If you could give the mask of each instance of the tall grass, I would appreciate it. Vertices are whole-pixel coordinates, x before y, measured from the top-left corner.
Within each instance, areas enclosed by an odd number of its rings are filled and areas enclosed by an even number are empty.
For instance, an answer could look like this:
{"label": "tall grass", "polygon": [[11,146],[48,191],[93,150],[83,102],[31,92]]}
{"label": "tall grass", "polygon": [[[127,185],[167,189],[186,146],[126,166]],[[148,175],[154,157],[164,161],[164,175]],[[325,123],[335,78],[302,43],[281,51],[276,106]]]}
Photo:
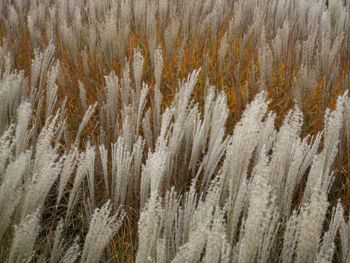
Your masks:
{"label": "tall grass", "polygon": [[65,0],[61,1],[5,0],[0,2],[0,262],[21,262],[249,262],[350,262],[350,223],[349,219],[350,185],[348,176],[350,131],[349,121],[350,101],[347,91],[350,84],[350,6],[348,1],[287,0],[187,1],[122,0]]}

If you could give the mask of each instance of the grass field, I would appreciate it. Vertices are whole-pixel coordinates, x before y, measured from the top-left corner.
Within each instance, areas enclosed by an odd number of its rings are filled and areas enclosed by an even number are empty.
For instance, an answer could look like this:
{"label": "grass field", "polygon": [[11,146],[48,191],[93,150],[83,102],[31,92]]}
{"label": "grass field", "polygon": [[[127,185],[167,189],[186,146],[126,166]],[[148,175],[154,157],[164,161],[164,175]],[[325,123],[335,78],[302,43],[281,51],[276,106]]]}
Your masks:
{"label": "grass field", "polygon": [[0,262],[92,262],[214,262],[274,262],[279,263],[350,262],[350,95],[350,2],[343,0],[0,0]]}

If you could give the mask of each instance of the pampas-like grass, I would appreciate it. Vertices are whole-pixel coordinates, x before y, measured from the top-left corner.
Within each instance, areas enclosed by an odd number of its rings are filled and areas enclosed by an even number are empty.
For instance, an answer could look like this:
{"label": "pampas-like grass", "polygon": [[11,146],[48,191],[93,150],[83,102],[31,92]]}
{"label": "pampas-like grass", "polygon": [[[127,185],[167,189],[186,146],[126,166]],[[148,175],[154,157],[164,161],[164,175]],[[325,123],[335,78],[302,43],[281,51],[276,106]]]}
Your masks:
{"label": "pampas-like grass", "polygon": [[[59,141],[55,140],[62,128],[61,111],[46,121],[32,150],[28,150],[31,137],[26,133],[37,120],[26,113],[25,108],[31,112],[32,106],[27,102],[18,105],[18,124],[7,129],[0,140],[2,164],[0,195],[3,204],[0,237],[7,236],[14,221],[20,224],[14,232],[13,244],[8,256],[14,263],[20,258],[38,258],[41,254],[35,250],[35,240],[42,237],[38,231],[40,219],[48,208],[46,202],[52,198],[49,194],[58,182],[54,209],[58,212],[63,203],[67,203],[65,218],[49,236],[53,240],[51,262],[73,262],[80,257],[82,262],[99,262],[104,256],[103,252],[120,228],[124,214],[119,208],[132,203],[135,195],[140,199],[141,214],[138,225],[139,238],[136,262],[194,262],[268,262],[272,256],[284,262],[330,262],[334,256],[337,232],[339,227],[344,230],[348,228],[340,202],[333,214],[327,232],[323,230],[329,205],[328,196],[333,179],[331,169],[337,150],[337,143],[331,143],[331,138],[337,138],[343,123],[343,113],[348,105],[346,95],[339,98],[336,110],[327,112],[323,148],[319,153],[321,135],[316,136],[313,140],[300,138],[303,115],[298,109],[291,110],[278,132],[274,126],[274,115],[267,111],[268,103],[264,92],[260,93],[248,107],[232,134],[226,133],[227,101],[225,93],[217,93],[209,86],[203,116],[190,98],[198,76],[196,71],[180,84],[180,89],[175,102],[160,115],[158,131],[152,130],[147,131],[157,140],[152,150],[143,139],[136,125],[123,123],[130,133],[121,132],[116,143],[110,146],[86,144],[86,150],[81,152],[79,143],[82,133],[98,104],[89,107],[80,125],[75,144],[68,150],[61,151]],[[90,226],[82,246],[67,235],[66,228],[77,220],[76,215],[82,208],[87,218],[91,217]],[[169,189],[163,197],[164,186],[177,184],[179,170],[193,180],[189,192],[181,193]],[[303,177],[308,179],[300,208],[292,208],[294,194]],[[98,191],[102,188],[113,199],[92,215],[91,211],[101,200]],[[29,225],[27,238],[31,238],[32,245],[22,251],[18,249],[19,240],[24,240],[19,229],[27,229],[27,220]],[[347,238],[342,234],[343,259],[347,258]],[[134,113],[130,106],[129,111],[118,116],[132,117]],[[104,184],[99,183],[96,170],[100,169]],[[281,246],[278,240],[280,232],[284,233]],[[143,115],[143,110],[136,109],[137,115]],[[146,98],[141,90],[140,102]],[[112,207],[117,214],[110,217]]]}
{"label": "pampas-like grass", "polygon": [[1,210],[0,215],[0,240],[5,233],[7,229],[11,224],[11,220],[12,216],[20,202],[23,197],[23,193],[22,184],[25,176],[27,176],[26,172],[29,167],[30,156],[30,152],[25,152],[27,153],[23,153],[8,165],[1,181],[0,190],[0,206]]}
{"label": "pampas-like grass", "polygon": [[96,263],[100,261],[103,251],[113,237],[119,229],[123,221],[124,213],[119,211],[115,214],[111,216],[111,205],[108,200],[101,209],[96,209],[93,215],[90,223],[89,230],[86,236],[81,258],[81,262]]}
{"label": "pampas-like grass", "polygon": [[[91,263],[104,262],[211,262],[253,263],[258,262],[304,263],[319,262],[350,262],[350,230],[346,192],[349,186],[339,164],[346,159],[350,164],[350,100],[346,90],[349,83],[350,3],[346,1],[280,0],[161,1],[77,0],[72,1],[2,0],[0,6],[0,261],[9,262]],[[324,116],[323,127],[316,132],[310,132],[310,122]],[[282,122],[279,113],[286,111],[285,99],[288,95],[292,106]],[[308,105],[318,99],[320,104]]]}
{"label": "pampas-like grass", "polygon": [[34,255],[35,243],[37,237],[39,233],[40,223],[40,210],[36,210],[31,214],[27,215],[14,230],[14,236],[13,241],[9,255],[8,262],[14,263],[17,262],[26,262],[31,261]]}

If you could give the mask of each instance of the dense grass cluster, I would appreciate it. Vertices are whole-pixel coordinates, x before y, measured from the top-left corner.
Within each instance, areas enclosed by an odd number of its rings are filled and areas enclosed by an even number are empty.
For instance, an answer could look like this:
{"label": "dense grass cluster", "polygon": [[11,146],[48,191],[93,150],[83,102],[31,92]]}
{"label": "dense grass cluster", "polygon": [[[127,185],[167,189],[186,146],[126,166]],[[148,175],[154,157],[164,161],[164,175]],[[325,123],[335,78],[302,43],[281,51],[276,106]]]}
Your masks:
{"label": "dense grass cluster", "polygon": [[350,2],[342,0],[213,0],[0,0],[0,262],[48,262],[52,263],[95,262],[200,262],[275,263],[350,262],[350,99],[346,90],[350,87]]}

